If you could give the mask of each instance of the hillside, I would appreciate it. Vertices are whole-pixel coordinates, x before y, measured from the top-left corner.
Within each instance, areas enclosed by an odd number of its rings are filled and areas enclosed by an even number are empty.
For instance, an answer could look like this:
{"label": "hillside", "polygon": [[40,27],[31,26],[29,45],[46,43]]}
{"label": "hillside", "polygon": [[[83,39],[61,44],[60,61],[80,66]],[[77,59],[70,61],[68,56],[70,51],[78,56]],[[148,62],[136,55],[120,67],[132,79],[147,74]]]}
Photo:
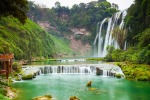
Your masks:
{"label": "hillside", "polygon": [[27,14],[28,17],[32,20],[38,24],[46,31],[55,36],[65,38],[65,39],[70,41],[70,49],[71,47],[74,51],[75,52],[82,54],[80,55],[85,55],[91,51],[94,39],[96,35],[97,23],[102,21],[105,17],[111,17],[114,13],[118,11],[117,9],[117,5],[116,5],[112,7],[110,3],[105,0],[99,0],[97,1],[92,1],[88,3],[85,3],[75,4],[70,8],[63,6],[58,2],[55,3],[55,7],[51,8],[48,8],[42,7],[39,5],[34,4],[34,2],[29,2],[29,10]]}
{"label": "hillside", "polygon": [[65,42],[62,42],[62,40],[55,37],[49,34],[42,29],[35,23],[28,19],[24,25],[20,23],[17,19],[10,17],[4,18],[2,18],[0,22],[0,53],[14,53],[15,57],[15,59],[28,59],[32,57],[51,57],[58,56],[58,54],[57,52],[61,53],[66,52],[70,53],[71,51],[71,49],[67,46]]}

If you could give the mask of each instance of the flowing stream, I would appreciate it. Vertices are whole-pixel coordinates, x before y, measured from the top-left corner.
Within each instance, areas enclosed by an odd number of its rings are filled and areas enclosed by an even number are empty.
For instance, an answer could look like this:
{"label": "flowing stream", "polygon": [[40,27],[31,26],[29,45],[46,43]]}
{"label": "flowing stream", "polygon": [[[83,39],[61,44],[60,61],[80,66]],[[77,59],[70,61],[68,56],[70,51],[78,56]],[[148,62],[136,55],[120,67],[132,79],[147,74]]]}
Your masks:
{"label": "flowing stream", "polygon": [[[108,64],[102,64],[104,63],[99,64],[85,64],[73,65],[75,64],[69,65],[41,65],[35,66],[35,65],[23,67],[27,70],[28,68],[31,71],[32,68],[38,70],[36,71],[40,71],[40,75],[37,75],[33,80],[29,80],[17,82],[15,82],[11,85],[18,90],[19,90],[19,96],[13,100],[31,100],[33,97],[45,95],[52,95],[53,99],[54,100],[69,100],[70,95],[71,96],[76,96],[82,100],[149,100],[150,96],[150,83],[148,82],[144,82],[130,81],[123,78],[119,79],[115,78],[115,77],[108,74],[108,70],[110,69],[114,69],[115,70],[110,72],[112,72],[116,71],[117,72],[121,72],[121,70],[117,67]],[[95,69],[97,67],[102,70],[103,70],[103,73],[98,76],[95,73]],[[86,87],[86,85],[88,81],[92,81],[92,87],[90,88]],[[95,68],[91,66],[96,66]]]}

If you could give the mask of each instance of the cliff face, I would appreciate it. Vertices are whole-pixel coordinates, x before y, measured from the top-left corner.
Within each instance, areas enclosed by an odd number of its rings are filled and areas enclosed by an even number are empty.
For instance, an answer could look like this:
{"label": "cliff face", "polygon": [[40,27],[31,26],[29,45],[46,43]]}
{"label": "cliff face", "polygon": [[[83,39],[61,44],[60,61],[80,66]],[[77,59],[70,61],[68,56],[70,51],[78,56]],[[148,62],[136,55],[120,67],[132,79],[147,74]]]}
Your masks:
{"label": "cliff face", "polygon": [[[64,35],[64,38],[68,39],[70,42],[70,43],[69,47],[76,53],[81,54],[79,55],[84,55],[90,51],[91,49],[91,47],[89,43],[83,43],[81,39],[81,38],[86,36],[90,36],[90,32],[88,31],[84,28],[71,28],[68,30],[72,33],[70,34]],[[36,23],[38,23],[40,27],[44,29],[44,30],[48,32],[49,30],[54,31],[58,33],[62,33],[60,32],[56,29],[57,28],[52,26],[46,21],[39,21]],[[78,37],[80,38],[76,39],[77,35]]]}
{"label": "cliff face", "polygon": [[78,52],[82,55],[84,55],[90,51],[91,49],[91,47],[89,43],[87,43],[83,44],[81,40],[76,40],[74,36],[75,35],[71,35],[69,39],[70,39],[70,48],[74,50],[72,51]]}

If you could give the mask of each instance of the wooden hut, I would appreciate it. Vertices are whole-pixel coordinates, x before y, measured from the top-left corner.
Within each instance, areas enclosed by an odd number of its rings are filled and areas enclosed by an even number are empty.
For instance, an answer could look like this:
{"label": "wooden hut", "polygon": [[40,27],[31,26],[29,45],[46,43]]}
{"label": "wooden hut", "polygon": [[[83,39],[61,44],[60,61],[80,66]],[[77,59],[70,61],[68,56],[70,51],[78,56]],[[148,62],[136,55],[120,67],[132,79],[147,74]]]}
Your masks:
{"label": "wooden hut", "polygon": [[7,78],[9,77],[9,73],[13,72],[12,71],[12,61],[14,57],[14,55],[12,54],[0,54],[0,74],[5,74]]}

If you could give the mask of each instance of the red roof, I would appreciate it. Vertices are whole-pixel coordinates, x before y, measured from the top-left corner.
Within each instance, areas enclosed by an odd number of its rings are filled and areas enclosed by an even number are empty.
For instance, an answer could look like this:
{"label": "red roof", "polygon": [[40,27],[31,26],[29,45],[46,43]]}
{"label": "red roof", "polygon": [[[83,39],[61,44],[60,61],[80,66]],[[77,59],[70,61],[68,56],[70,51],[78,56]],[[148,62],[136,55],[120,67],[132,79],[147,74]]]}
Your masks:
{"label": "red roof", "polygon": [[0,60],[6,60],[13,59],[14,58],[14,54],[0,54]]}

